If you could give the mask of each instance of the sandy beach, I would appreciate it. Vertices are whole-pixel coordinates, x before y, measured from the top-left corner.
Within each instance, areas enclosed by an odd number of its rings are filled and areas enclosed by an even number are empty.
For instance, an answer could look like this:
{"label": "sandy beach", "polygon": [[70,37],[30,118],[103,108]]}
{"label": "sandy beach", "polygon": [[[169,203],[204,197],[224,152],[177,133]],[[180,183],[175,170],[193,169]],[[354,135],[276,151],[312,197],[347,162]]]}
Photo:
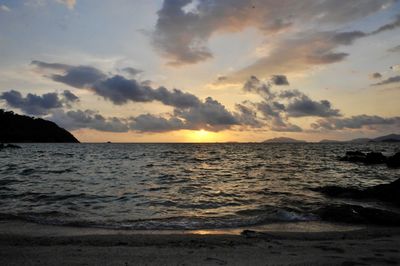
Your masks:
{"label": "sandy beach", "polygon": [[400,228],[377,227],[349,228],[343,226],[343,230],[323,232],[319,231],[296,232],[296,227],[292,227],[293,231],[245,231],[241,230],[197,231],[181,231],[139,232],[37,225],[18,221],[3,221],[0,225],[0,265],[397,265],[400,261]]}

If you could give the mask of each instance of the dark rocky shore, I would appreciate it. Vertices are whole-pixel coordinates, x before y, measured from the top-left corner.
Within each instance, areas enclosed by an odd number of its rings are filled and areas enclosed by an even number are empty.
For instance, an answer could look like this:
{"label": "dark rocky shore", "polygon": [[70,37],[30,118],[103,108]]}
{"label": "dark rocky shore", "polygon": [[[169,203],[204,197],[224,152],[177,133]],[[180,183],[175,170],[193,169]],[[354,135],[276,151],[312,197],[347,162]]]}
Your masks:
{"label": "dark rocky shore", "polygon": [[344,161],[356,163],[363,163],[367,165],[381,164],[385,164],[389,167],[394,168],[399,168],[400,166],[400,152],[398,152],[392,156],[388,157],[379,152],[372,152],[366,153],[359,151],[348,151],[344,157],[339,158],[339,160]]}
{"label": "dark rocky shore", "polygon": [[[371,224],[391,226],[400,226],[400,213],[391,211],[356,205],[345,204],[347,205],[329,205],[318,210],[317,213],[323,220],[340,222],[358,224]],[[336,186],[329,186],[312,189],[330,197],[345,198],[361,201],[365,200],[380,201],[391,206],[400,207],[400,179],[398,179],[392,183],[379,185],[364,189],[348,188]]]}
{"label": "dark rocky shore", "polygon": [[[362,224],[372,224],[390,226],[400,226],[400,213],[388,210],[379,209],[351,204],[343,205],[330,205],[317,210],[316,213],[324,220],[349,223]],[[400,207],[400,178],[391,183],[374,186],[364,189],[360,189],[348,187],[332,186],[328,186],[311,189],[324,194],[330,197],[339,198],[345,198],[360,201],[369,201],[382,202],[382,204],[398,208]],[[362,163],[368,165],[386,164],[388,167],[395,168],[400,167],[400,152],[388,157],[378,152],[374,152],[364,153],[360,151],[348,151],[344,157],[339,158],[339,160],[355,163]]]}

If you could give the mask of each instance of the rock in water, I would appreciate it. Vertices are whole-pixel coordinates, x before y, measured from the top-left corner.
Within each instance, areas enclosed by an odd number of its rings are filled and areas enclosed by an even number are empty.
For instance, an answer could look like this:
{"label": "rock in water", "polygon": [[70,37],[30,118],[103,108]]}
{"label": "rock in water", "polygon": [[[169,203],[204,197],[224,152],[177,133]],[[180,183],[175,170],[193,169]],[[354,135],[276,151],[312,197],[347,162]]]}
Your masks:
{"label": "rock in water", "polygon": [[397,152],[396,154],[390,157],[388,157],[386,162],[388,167],[395,168],[400,168],[400,152]]}
{"label": "rock in water", "polygon": [[358,199],[374,199],[389,202],[395,205],[400,206],[400,178],[395,181],[391,183],[379,185],[371,187],[361,190],[353,188],[347,188],[336,186],[329,186],[313,189],[314,190],[325,194],[332,197],[336,197]]}
{"label": "rock in water", "polygon": [[381,164],[385,163],[387,158],[381,153],[379,152],[370,152],[372,153],[367,153],[364,162],[366,164]]}
{"label": "rock in water", "polygon": [[400,214],[390,211],[371,208],[354,205],[332,205],[330,206],[324,207],[318,210],[317,213],[323,220],[356,224],[372,224],[388,226],[400,226]]}
{"label": "rock in water", "polygon": [[382,164],[386,163],[387,159],[382,153],[378,152],[372,152],[365,154],[363,152],[357,151],[349,151],[348,153],[347,151],[345,156],[339,159],[339,160],[343,161],[354,162],[361,162],[365,164],[371,165],[372,164]]}
{"label": "rock in water", "polygon": [[21,149],[21,147],[17,145],[11,144],[6,144],[0,143],[0,150],[7,149]]}

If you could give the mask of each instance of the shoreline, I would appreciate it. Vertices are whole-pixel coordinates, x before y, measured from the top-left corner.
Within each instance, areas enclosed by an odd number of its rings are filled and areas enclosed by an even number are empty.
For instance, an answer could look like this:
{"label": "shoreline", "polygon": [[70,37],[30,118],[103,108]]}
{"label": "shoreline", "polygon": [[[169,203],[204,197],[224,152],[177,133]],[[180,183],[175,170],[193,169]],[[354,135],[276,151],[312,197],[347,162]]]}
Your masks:
{"label": "shoreline", "polygon": [[327,265],[395,265],[400,263],[400,228],[384,227],[364,227],[341,231],[289,231],[267,230],[247,231],[241,235],[234,232],[225,231],[211,232],[178,231],[158,232],[130,232],[126,230],[108,230],[92,228],[65,228],[58,226],[49,226],[13,221],[1,221],[0,226],[0,265],[7,265]]}
{"label": "shoreline", "polygon": [[271,223],[262,225],[248,226],[232,228],[215,228],[193,229],[176,229],[144,230],[116,228],[75,226],[63,225],[45,224],[20,220],[0,220],[0,235],[8,234],[17,235],[23,235],[32,237],[39,236],[73,236],[96,235],[239,235],[246,230],[261,232],[276,232],[307,233],[340,232],[347,232],[364,229],[367,226],[359,225],[355,225],[317,221],[305,221],[283,222]]}

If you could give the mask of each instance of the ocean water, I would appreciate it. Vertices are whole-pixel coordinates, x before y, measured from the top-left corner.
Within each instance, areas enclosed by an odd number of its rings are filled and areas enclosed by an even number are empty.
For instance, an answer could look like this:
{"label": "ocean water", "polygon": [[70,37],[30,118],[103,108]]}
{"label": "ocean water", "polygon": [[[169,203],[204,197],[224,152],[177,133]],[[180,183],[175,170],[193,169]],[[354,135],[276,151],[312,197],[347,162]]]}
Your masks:
{"label": "ocean water", "polygon": [[338,161],[338,157],[350,150],[377,151],[389,155],[400,150],[400,144],[386,143],[354,144],[231,144],[21,144],[22,149],[0,151],[0,219],[20,219],[45,224],[69,225],[142,230],[234,228],[280,222],[305,221],[318,221],[317,209],[330,204],[356,204],[378,208],[389,208],[379,202],[357,202],[349,200],[329,198],[311,189],[328,185],[350,186],[361,188],[393,181],[399,177],[400,169],[389,169],[384,165],[369,166]]}

